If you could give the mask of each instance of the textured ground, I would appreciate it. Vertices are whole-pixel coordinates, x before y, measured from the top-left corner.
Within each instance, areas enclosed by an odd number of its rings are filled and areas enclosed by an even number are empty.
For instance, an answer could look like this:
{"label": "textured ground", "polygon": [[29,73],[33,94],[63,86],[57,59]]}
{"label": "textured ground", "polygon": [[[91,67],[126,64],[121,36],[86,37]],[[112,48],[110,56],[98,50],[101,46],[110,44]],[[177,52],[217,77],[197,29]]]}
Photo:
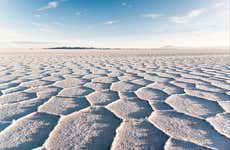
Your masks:
{"label": "textured ground", "polygon": [[153,150],[164,149],[168,150],[181,149],[209,149],[230,150],[230,68],[229,55],[192,55],[170,56],[146,53],[103,53],[94,52],[90,53],[66,53],[61,53],[0,54],[0,149],[31,149],[35,148],[58,149],[96,149],[101,150],[106,149],[119,150],[140,149]]}

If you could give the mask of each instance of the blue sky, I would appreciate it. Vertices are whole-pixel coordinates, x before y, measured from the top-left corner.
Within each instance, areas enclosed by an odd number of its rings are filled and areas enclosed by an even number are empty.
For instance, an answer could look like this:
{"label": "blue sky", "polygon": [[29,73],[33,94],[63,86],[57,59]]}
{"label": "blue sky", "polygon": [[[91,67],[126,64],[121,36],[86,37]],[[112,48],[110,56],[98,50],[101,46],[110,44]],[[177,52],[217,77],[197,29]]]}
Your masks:
{"label": "blue sky", "polygon": [[0,39],[1,47],[14,46],[54,46],[58,45],[81,46],[112,47],[122,47],[143,48],[160,47],[166,45],[173,45],[183,47],[210,47],[229,46],[229,0],[138,0],[50,0],[0,0]]}

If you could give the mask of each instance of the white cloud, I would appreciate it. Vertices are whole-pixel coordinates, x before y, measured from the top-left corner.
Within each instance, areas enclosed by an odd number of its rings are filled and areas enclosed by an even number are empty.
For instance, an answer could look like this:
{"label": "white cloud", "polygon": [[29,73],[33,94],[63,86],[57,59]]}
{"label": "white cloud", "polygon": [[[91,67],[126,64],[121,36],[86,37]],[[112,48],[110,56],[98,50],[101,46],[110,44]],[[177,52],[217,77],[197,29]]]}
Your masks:
{"label": "white cloud", "polygon": [[50,32],[54,33],[56,28],[64,27],[65,25],[62,23],[54,21],[55,22],[45,23],[33,22],[32,24],[35,28],[41,32],[43,32],[52,33]]}
{"label": "white cloud", "polygon": [[192,17],[190,18],[194,17],[197,17],[204,13],[205,11],[205,9],[203,8],[199,9],[196,9],[191,11],[188,15],[188,17]]}
{"label": "white cloud", "polygon": [[206,9],[204,8],[200,8],[202,9],[195,9],[190,12],[186,15],[182,16],[174,16],[169,18],[172,22],[181,24],[182,23],[187,23],[193,18],[197,17],[201,15],[205,12]]}
{"label": "white cloud", "polygon": [[114,20],[110,20],[105,22],[102,24],[109,25],[114,24],[118,22],[119,21]]}
{"label": "white cloud", "polygon": [[126,2],[123,2],[122,1],[121,6],[131,8],[133,6],[131,5]]}
{"label": "white cloud", "polygon": [[39,23],[37,23],[33,22],[32,25],[36,27],[47,27],[47,25]]}
{"label": "white cloud", "polygon": [[35,14],[34,17],[41,17],[41,15],[37,14]]}
{"label": "white cloud", "polygon": [[162,15],[154,13],[147,13],[149,14],[144,14],[140,16],[144,18],[149,18],[154,19]]}
{"label": "white cloud", "polygon": [[53,44],[57,44],[57,42],[47,42],[39,41],[41,42],[35,41],[11,41],[10,43],[14,44],[23,45],[42,45]]}
{"label": "white cloud", "polygon": [[228,5],[228,0],[216,0],[215,5],[216,7],[225,6],[223,5]]}
{"label": "white cloud", "polygon": [[215,5],[217,7],[225,5],[224,4],[224,2],[217,2]]}
{"label": "white cloud", "polygon": [[36,23],[32,23],[32,25],[36,27],[39,31],[44,32],[49,32],[49,33],[53,31],[51,27],[52,26],[46,25],[48,24]]}
{"label": "white cloud", "polygon": [[77,16],[86,16],[88,12],[88,10],[86,9],[82,9],[84,10],[76,10],[74,14]]}
{"label": "white cloud", "polygon": [[127,6],[127,3],[124,2],[120,4],[123,6]]}
{"label": "white cloud", "polygon": [[82,14],[82,12],[80,11],[76,11],[75,14],[77,16],[81,16]]}
{"label": "white cloud", "polygon": [[59,3],[58,1],[52,1],[50,2],[45,6],[42,7],[36,10],[40,11],[47,10],[47,9],[54,8],[58,7]]}
{"label": "white cloud", "polygon": [[52,22],[52,26],[53,25],[61,27],[65,25],[64,24],[59,22]]}

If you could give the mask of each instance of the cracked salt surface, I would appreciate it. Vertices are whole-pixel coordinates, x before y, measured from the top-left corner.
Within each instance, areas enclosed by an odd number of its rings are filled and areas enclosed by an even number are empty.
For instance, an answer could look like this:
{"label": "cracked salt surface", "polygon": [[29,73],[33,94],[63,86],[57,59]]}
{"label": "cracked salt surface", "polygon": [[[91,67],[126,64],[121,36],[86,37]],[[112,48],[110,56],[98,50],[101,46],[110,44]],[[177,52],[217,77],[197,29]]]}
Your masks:
{"label": "cracked salt surface", "polygon": [[69,52],[47,53],[39,52],[35,54],[26,53],[8,54],[0,54],[0,149],[32,149],[36,148],[59,149],[130,149],[156,150],[160,149],[173,150],[209,149],[230,150],[230,131],[229,127],[230,121],[230,72],[229,55],[195,55],[165,56],[162,52],[155,56],[155,51],[128,52],[114,51],[108,52],[100,51],[82,52]]}

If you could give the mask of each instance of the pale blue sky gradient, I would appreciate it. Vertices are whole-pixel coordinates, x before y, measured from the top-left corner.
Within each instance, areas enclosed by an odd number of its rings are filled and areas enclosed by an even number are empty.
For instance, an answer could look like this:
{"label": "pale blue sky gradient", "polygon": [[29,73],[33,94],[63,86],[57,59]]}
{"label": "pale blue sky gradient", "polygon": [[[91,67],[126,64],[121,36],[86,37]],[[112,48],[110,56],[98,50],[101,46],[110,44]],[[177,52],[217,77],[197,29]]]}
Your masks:
{"label": "pale blue sky gradient", "polygon": [[225,47],[229,46],[229,0],[138,0],[53,0],[0,0],[0,47],[15,46],[53,46],[57,45],[76,46],[114,47],[147,48],[160,47],[166,45],[174,45],[180,47]]}

